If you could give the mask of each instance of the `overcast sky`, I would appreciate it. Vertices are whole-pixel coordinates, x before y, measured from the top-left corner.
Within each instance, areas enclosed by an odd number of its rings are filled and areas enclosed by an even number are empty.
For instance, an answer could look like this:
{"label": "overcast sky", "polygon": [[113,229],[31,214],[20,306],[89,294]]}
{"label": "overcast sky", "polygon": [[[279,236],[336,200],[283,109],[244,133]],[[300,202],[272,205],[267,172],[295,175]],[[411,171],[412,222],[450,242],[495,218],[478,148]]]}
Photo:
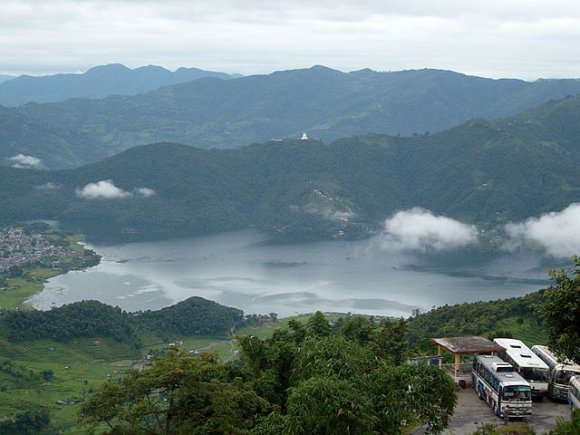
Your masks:
{"label": "overcast sky", "polygon": [[80,72],[98,64],[122,63],[132,68],[153,63],[171,69],[183,66],[246,74],[267,73],[277,70],[308,67],[319,64],[346,71],[368,68],[380,71],[426,68],[441,68],[487,77],[515,77],[529,80],[539,78],[580,77],[580,2],[576,0],[361,0],[353,1],[323,0],[2,0],[0,7],[0,74],[42,74],[60,72]]}

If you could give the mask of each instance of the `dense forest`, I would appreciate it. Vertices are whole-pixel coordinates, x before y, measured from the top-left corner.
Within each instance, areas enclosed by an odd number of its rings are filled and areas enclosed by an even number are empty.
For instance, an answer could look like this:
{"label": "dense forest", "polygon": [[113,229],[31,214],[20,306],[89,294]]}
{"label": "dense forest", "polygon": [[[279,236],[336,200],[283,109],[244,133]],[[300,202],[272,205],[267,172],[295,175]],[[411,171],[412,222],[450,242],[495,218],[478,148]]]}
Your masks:
{"label": "dense forest", "polygon": [[8,339],[16,341],[22,341],[45,338],[65,342],[76,338],[87,337],[107,337],[136,346],[140,346],[140,334],[147,333],[162,336],[217,336],[230,334],[233,328],[243,323],[243,311],[228,307],[197,297],[192,297],[174,305],[155,311],[128,313],[117,307],[113,307],[97,301],[83,301],[65,305],[47,311],[27,310],[5,310],[0,313],[0,320],[8,327]]}

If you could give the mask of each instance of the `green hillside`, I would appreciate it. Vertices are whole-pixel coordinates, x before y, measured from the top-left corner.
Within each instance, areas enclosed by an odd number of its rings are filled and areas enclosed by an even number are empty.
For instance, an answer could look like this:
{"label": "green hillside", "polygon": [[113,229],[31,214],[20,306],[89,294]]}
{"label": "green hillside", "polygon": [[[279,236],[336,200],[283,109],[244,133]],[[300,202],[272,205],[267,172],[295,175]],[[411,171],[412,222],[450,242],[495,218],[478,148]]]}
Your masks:
{"label": "green hillside", "polygon": [[[580,93],[580,80],[547,80],[532,82],[517,80],[492,80],[439,70],[424,70],[393,72],[377,72],[366,70],[344,73],[317,65],[309,69],[286,71],[227,80],[210,77],[166,87],[150,92],[133,96],[116,95],[101,99],[78,98],[56,103],[28,104],[12,110],[12,116],[25,116],[42,126],[48,126],[60,132],[54,137],[65,141],[68,134],[78,134],[83,139],[70,144],[68,153],[80,157],[84,163],[93,162],[134,146],[157,142],[174,142],[205,148],[228,148],[280,138],[299,137],[305,130],[311,137],[328,142],[341,137],[374,133],[407,136],[445,130],[475,118],[500,118],[557,99]],[[46,166],[53,168],[78,166],[78,160],[67,159],[67,152],[59,153],[60,159],[52,158],[44,150],[43,135],[30,132],[30,139],[9,152],[27,152],[40,158],[46,158]],[[0,157],[12,155],[1,145],[14,143],[13,133],[0,131]],[[1,86],[13,86],[17,80],[12,80]],[[108,79],[107,83],[117,86],[117,81]]]}
{"label": "green hillside", "polygon": [[[510,118],[494,121],[471,121],[461,126],[436,134],[405,138],[372,135],[341,139],[327,145],[316,140],[299,141],[295,140],[275,141],[229,150],[204,150],[182,145],[163,143],[134,148],[98,163],[72,170],[55,172],[0,168],[1,200],[0,222],[31,219],[57,219],[97,238],[120,240],[192,235],[255,227],[283,239],[302,240],[364,237],[379,229],[384,219],[397,210],[419,206],[435,212],[493,229],[511,220],[517,221],[551,211],[561,210],[580,199],[580,181],[577,176],[579,158],[576,149],[580,111],[580,97],[571,97]],[[112,189],[111,196],[92,197],[82,191],[86,189]]]}

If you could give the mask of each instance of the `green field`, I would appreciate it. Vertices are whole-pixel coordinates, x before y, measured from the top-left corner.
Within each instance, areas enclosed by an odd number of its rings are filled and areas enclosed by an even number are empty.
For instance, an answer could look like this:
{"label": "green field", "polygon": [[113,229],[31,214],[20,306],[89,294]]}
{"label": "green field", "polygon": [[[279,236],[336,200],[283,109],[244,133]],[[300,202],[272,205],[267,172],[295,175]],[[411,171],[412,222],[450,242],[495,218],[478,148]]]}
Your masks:
{"label": "green field", "polygon": [[[24,410],[36,407],[47,408],[50,412],[53,426],[69,430],[69,433],[79,433],[72,429],[76,423],[80,401],[107,379],[118,377],[140,359],[140,354],[124,345],[109,339],[78,339],[65,344],[49,340],[36,340],[31,342],[15,343],[0,338],[0,363],[4,367],[12,363],[10,370],[0,372],[0,415],[15,414]],[[42,371],[52,371],[52,379],[47,380],[42,377]]]}
{"label": "green field", "polygon": [[5,278],[3,286],[0,286],[0,309],[30,309],[29,305],[25,303],[28,298],[42,290],[44,282],[48,279],[63,272],[57,269],[41,268],[26,268],[22,277],[12,278]]}

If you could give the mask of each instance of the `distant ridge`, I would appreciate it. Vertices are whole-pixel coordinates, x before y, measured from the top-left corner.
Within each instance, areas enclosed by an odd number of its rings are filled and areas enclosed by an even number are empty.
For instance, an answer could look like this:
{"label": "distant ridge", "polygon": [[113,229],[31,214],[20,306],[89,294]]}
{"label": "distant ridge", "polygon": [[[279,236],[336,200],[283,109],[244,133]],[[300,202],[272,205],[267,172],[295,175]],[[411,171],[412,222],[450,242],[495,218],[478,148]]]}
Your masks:
{"label": "distant ridge", "polygon": [[159,66],[145,66],[134,69],[130,69],[121,64],[110,64],[92,68],[81,74],[61,74],[42,76],[32,76],[24,75],[8,81],[3,81],[0,75],[0,105],[11,106],[17,106],[30,102],[44,103],[61,101],[77,97],[100,98],[112,95],[133,95],[157,89],[164,86],[196,80],[203,77],[214,77],[224,79],[233,78],[229,75],[219,72],[207,71],[195,68],[180,68],[173,72]]}
{"label": "distant ridge", "polygon": [[[341,137],[373,133],[408,136],[438,132],[477,118],[493,119],[512,115],[526,109],[580,92],[580,80],[543,80],[532,82],[511,79],[495,80],[469,76],[449,71],[427,69],[384,73],[365,70],[346,73],[321,66],[306,69],[281,71],[266,75],[257,75],[228,80],[207,77],[132,96],[112,96],[101,99],[71,99],[57,103],[24,105],[13,109],[19,114],[40,124],[81,135],[84,143],[71,152],[92,163],[97,155],[103,158],[132,147],[157,142],[174,142],[205,148],[230,148],[274,139],[297,138],[307,131],[308,137],[329,142]],[[43,141],[26,142],[27,149],[42,152]],[[99,68],[89,74],[99,76],[102,69],[126,70],[118,65]],[[47,163],[47,167],[70,167],[76,164],[62,165],[65,159],[60,159],[58,166]],[[0,143],[12,141],[0,131]],[[149,73],[157,73],[159,68],[147,67]],[[7,156],[0,146],[0,158]],[[18,150],[17,143],[11,152]]]}

